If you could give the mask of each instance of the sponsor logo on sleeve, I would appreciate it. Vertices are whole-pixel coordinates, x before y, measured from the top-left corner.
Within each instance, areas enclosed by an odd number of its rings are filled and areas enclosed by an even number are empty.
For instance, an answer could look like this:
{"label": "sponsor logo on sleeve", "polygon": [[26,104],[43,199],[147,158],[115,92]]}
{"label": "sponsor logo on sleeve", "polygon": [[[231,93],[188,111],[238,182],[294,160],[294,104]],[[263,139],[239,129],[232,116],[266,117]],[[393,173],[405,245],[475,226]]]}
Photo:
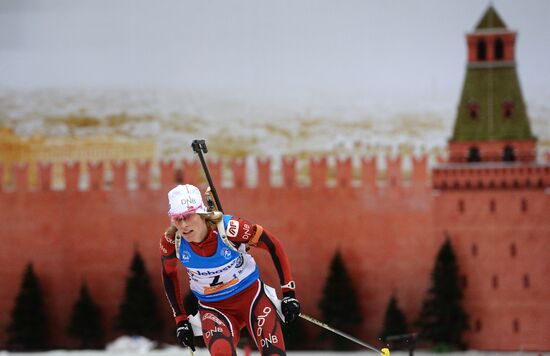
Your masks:
{"label": "sponsor logo on sleeve", "polygon": [[239,222],[236,220],[229,220],[229,223],[226,229],[226,233],[228,237],[236,237],[239,230]]}
{"label": "sponsor logo on sleeve", "polygon": [[167,242],[171,244],[175,244],[175,240],[171,239],[167,234],[164,234],[164,237]]}
{"label": "sponsor logo on sleeve", "polygon": [[166,255],[167,253],[168,255],[168,250],[164,247],[162,241],[161,241],[160,245],[160,249],[162,252],[162,253]]}
{"label": "sponsor logo on sleeve", "polygon": [[243,234],[242,238],[245,240],[248,240],[251,236],[251,226],[248,224],[244,223],[243,226]]}

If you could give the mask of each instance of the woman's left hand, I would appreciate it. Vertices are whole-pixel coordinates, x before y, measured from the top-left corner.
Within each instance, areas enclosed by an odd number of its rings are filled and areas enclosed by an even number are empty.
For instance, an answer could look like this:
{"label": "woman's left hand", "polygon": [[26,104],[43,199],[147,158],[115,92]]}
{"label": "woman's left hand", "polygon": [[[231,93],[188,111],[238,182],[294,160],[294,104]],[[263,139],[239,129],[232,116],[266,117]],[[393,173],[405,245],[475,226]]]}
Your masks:
{"label": "woman's left hand", "polygon": [[281,310],[284,317],[284,323],[287,324],[292,323],[300,314],[300,305],[299,301],[295,298],[294,293],[290,294],[285,296],[284,296],[281,302]]}

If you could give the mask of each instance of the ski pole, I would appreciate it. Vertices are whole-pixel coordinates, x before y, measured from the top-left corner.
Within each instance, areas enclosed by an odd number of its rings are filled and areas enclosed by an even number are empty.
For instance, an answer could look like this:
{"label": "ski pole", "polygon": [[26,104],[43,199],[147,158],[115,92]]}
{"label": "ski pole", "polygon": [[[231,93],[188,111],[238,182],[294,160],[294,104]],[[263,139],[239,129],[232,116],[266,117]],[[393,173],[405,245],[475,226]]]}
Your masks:
{"label": "ski pole", "polygon": [[[205,195],[209,206],[209,211],[213,214],[212,217],[216,224],[220,237],[224,243],[226,245],[234,251],[238,251],[236,247],[228,238],[225,232],[225,228],[223,220],[223,212],[220,200],[216,191],[212,180],[203,154],[208,152],[205,140],[194,140],[191,145],[194,151],[198,154],[201,164],[209,185]],[[212,202],[212,198],[215,200]]]}
{"label": "ski pole", "polygon": [[360,345],[369,349],[372,351],[379,353],[383,356],[390,356],[390,350],[387,348],[383,348],[380,350],[352,336],[334,328],[308,315],[300,313],[299,316],[304,319],[314,324],[332,332]]}
{"label": "ski pole", "polygon": [[[380,350],[352,336],[330,326],[308,315],[301,313],[298,315],[303,319],[323,328],[341,336],[373,351],[381,354],[381,356],[390,356],[390,350],[387,348],[383,348]],[[266,294],[275,307],[276,311],[284,322],[285,318],[281,308],[281,300],[277,296],[275,289],[272,287],[264,284],[264,290]]]}
{"label": "ski pole", "polygon": [[203,139],[199,140],[197,139],[192,142],[191,146],[194,152],[198,154],[200,161],[202,167],[209,185],[210,189],[216,205],[217,210],[223,213],[223,209],[220,200],[218,196],[209,172],[203,153],[207,153],[208,151],[205,140]]}

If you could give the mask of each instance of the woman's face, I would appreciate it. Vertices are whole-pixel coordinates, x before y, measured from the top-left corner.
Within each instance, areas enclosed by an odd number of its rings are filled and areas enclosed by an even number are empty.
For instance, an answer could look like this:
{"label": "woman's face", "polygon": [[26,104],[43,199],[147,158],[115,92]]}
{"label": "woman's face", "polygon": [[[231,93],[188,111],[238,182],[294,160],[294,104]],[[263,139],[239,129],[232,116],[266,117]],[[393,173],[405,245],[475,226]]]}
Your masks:
{"label": "woman's face", "polygon": [[188,242],[194,242],[198,243],[203,241],[207,237],[208,229],[207,225],[203,219],[199,214],[192,214],[182,217],[176,217],[172,218],[172,222],[178,230]]}

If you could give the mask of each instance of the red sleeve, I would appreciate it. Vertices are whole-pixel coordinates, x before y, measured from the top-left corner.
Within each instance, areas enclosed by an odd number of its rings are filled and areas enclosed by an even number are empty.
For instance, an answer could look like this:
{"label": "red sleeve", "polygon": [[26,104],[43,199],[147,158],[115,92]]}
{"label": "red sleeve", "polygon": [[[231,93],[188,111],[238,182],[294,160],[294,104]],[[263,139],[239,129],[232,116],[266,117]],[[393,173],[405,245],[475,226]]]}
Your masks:
{"label": "red sleeve", "polygon": [[187,320],[187,314],[184,308],[180,288],[177,269],[178,261],[175,251],[175,241],[164,233],[160,240],[161,268],[161,272],[163,284],[166,296],[172,308],[176,323],[183,320]]}
{"label": "red sleeve", "polygon": [[247,220],[235,217],[232,217],[227,224],[226,230],[226,234],[229,240],[238,244],[243,243],[251,245],[255,245],[260,234],[261,234],[262,228],[261,226],[251,223]]}
{"label": "red sleeve", "polygon": [[289,262],[281,243],[276,237],[259,225],[251,223],[244,219],[233,217],[228,223],[226,229],[226,234],[231,241],[239,243],[243,243],[263,249],[269,252],[279,277],[283,294],[286,292],[294,291],[295,287],[295,283],[293,279]]}
{"label": "red sleeve", "polygon": [[290,266],[287,255],[285,253],[281,243],[276,237],[266,230],[262,228],[262,232],[260,235],[256,245],[257,247],[268,251],[270,254],[279,276],[281,287],[283,293],[290,292],[294,292],[295,288],[295,283],[292,275]]}

